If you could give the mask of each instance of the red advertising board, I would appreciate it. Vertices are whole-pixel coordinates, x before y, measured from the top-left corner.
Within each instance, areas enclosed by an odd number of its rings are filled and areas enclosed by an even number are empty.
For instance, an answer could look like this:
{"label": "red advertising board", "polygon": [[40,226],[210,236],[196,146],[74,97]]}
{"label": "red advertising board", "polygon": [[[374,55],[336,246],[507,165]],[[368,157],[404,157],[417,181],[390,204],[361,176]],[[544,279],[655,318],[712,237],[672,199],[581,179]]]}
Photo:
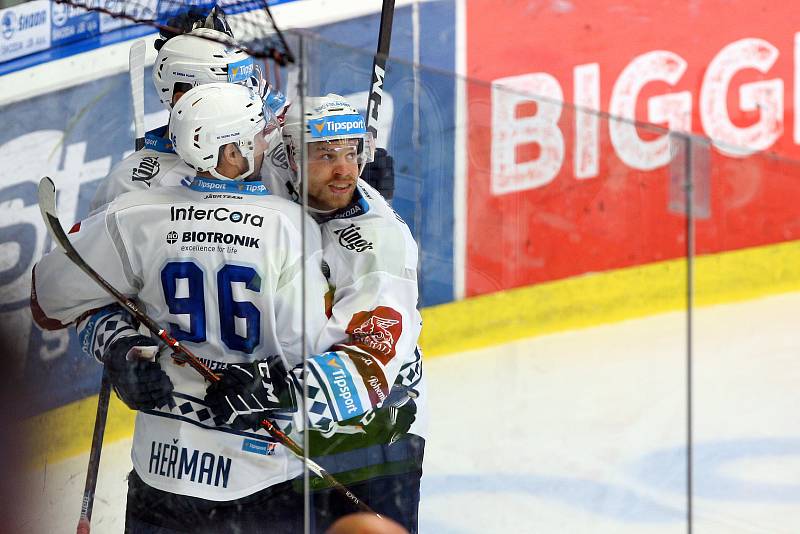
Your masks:
{"label": "red advertising board", "polygon": [[[800,27],[791,4],[712,0],[685,3],[640,1],[547,2],[471,0],[467,4],[467,76],[490,83],[468,85],[466,291],[468,296],[573,276],[684,256],[686,218],[668,207],[678,189],[670,185],[670,166],[675,167],[675,148],[663,129],[693,132],[715,140],[694,156],[698,176],[707,175],[707,183],[699,188],[709,196],[697,227],[697,253],[702,254],[799,239],[800,165],[765,153],[800,159],[800,124],[796,124],[793,111],[800,96]],[[585,113],[586,109],[600,109],[604,115]],[[658,130],[632,122],[658,124]]]}

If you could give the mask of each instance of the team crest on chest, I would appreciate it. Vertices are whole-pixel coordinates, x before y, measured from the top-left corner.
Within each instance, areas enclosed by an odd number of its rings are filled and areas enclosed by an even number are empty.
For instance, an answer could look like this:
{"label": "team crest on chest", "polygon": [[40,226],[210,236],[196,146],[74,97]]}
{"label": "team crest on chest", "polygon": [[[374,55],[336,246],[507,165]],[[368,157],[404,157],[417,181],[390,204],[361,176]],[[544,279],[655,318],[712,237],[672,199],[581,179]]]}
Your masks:
{"label": "team crest on chest", "polygon": [[373,243],[363,238],[363,237],[360,233],[360,227],[352,223],[347,227],[338,229],[332,232],[338,236],[338,243],[347,250],[351,250],[357,252],[361,252],[373,249]]}

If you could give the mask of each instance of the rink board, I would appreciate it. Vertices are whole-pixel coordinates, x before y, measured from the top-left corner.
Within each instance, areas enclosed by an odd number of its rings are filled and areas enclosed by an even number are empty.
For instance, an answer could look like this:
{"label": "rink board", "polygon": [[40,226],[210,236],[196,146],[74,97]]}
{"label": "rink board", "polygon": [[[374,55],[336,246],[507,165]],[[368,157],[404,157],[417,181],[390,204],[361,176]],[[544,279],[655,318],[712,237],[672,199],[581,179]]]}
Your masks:
{"label": "rink board", "polygon": [[[467,84],[468,135],[466,295],[473,296],[577,275],[684,257],[686,230],[667,132],[590,114],[585,109],[599,109],[615,117],[691,132],[714,139],[712,146],[701,140],[694,158],[705,161],[696,171],[697,253],[701,255],[800,239],[796,205],[800,194],[800,164],[782,158],[800,158],[800,123],[794,113],[800,98],[800,28],[791,5],[748,0],[732,4],[724,0],[706,0],[678,5],[643,0],[621,3],[602,1],[532,3],[525,0],[500,2],[481,0],[467,2],[466,76],[488,82]],[[770,152],[757,155],[741,146]]]}

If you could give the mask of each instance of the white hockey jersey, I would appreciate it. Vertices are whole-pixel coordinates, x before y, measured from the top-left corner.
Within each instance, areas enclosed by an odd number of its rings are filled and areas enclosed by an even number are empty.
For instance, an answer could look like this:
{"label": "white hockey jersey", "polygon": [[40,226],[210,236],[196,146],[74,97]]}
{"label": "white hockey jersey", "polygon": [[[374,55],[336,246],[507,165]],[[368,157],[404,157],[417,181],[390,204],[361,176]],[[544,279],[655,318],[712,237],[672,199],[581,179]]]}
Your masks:
{"label": "white hockey jersey", "polygon": [[[245,183],[197,178],[189,186],[161,188],[122,195],[105,209],[78,224],[69,238],[79,252],[111,285],[143,302],[149,315],[214,369],[236,362],[251,361],[275,354],[283,356],[288,369],[302,362],[306,355],[317,351],[317,337],[326,321],[323,297],[328,287],[322,269],[319,227],[293,203],[269,194],[261,182]],[[301,474],[303,465],[284,447],[274,442],[265,432],[239,432],[219,426],[203,401],[207,384],[191,367],[177,365],[165,354],[158,362],[173,381],[175,406],[137,413],[132,450],[133,465],[140,477],[149,485],[165,491],[213,500],[233,500]],[[65,324],[89,310],[110,304],[111,298],[59,250],[46,254],[34,268],[34,311]],[[306,260],[302,256],[301,225],[306,222]],[[302,315],[304,272],[306,297],[305,331]]]}
{"label": "white hockey jersey", "polygon": [[[90,204],[90,212],[94,212],[110,203],[123,193],[167,186],[188,185],[197,173],[179,158],[167,136],[167,126],[146,132],[144,148],[129,155],[112,168],[107,177],[100,183]],[[262,179],[272,192],[283,191],[283,184],[288,180],[290,171],[281,136],[273,136],[267,149],[265,163],[262,167]],[[277,183],[281,186],[272,189]]]}
{"label": "white hockey jersey", "polygon": [[90,204],[90,211],[95,211],[111,202],[123,193],[164,186],[175,186],[189,183],[195,176],[195,171],[181,160],[174,151],[171,142],[166,138],[167,126],[165,126],[145,133],[145,148],[129,155],[112,168],[108,176],[101,182]]}
{"label": "white hockey jersey", "polygon": [[348,207],[320,217],[324,259],[329,268],[329,281],[334,289],[331,316],[320,336],[318,345],[333,350],[309,359],[309,383],[313,396],[310,403],[310,420],[313,426],[324,427],[328,421],[338,422],[350,419],[382,405],[394,384],[411,390],[417,406],[417,417],[410,431],[424,438],[427,433],[426,397],[421,354],[417,346],[422,323],[418,308],[418,283],[417,278],[418,248],[408,227],[377,191],[360,179],[352,202]]}

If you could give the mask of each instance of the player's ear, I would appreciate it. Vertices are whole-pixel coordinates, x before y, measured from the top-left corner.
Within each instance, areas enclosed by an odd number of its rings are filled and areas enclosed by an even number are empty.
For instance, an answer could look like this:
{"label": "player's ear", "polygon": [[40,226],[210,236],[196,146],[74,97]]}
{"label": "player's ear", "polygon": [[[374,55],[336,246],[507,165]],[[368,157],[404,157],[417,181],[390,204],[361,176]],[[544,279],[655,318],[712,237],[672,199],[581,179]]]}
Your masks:
{"label": "player's ear", "polygon": [[223,163],[227,165],[236,166],[241,156],[237,146],[233,143],[229,143],[220,147],[218,165]]}

